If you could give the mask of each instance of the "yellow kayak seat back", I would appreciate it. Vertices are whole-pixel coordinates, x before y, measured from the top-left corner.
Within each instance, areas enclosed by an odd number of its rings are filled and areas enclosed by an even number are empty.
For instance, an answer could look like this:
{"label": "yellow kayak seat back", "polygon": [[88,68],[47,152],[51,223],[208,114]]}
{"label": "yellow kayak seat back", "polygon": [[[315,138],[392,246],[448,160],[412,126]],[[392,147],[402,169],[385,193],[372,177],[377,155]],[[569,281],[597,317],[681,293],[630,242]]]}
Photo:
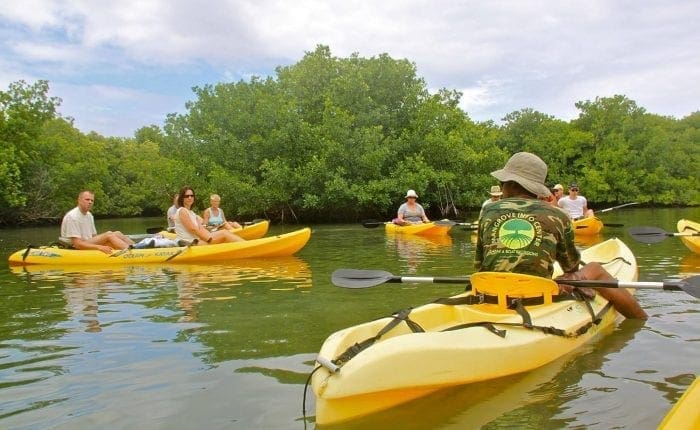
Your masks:
{"label": "yellow kayak seat back", "polygon": [[505,310],[508,306],[507,302],[507,298],[520,298],[543,297],[543,304],[547,305],[552,303],[552,296],[559,294],[559,288],[557,283],[553,280],[537,276],[506,272],[477,272],[470,276],[472,288],[474,294],[484,294],[498,297],[498,307]]}

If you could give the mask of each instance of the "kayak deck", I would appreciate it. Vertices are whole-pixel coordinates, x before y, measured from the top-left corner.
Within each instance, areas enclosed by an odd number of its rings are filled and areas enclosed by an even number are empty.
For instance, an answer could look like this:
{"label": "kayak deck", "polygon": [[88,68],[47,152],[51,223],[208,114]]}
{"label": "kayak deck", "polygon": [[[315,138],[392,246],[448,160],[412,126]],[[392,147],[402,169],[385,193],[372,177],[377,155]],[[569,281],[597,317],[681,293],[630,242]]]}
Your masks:
{"label": "kayak deck", "polygon": [[[677,222],[677,228],[679,233],[696,233],[700,232],[700,224],[686,219],[682,219]],[[700,236],[679,236],[686,247],[690,250],[695,253],[700,254]]]}
{"label": "kayak deck", "polygon": [[133,265],[143,264],[182,263],[205,263],[247,258],[290,256],[302,249],[310,239],[311,231],[308,227],[293,232],[264,238],[246,241],[211,245],[161,248],[132,249],[125,251],[113,251],[110,255],[96,250],[83,250],[67,249],[54,246],[22,249],[15,252],[8,259],[10,265],[29,265],[33,264],[52,265],[80,265],[87,264],[99,266],[124,264]]}
{"label": "kayak deck", "polygon": [[436,236],[447,235],[452,226],[449,224],[437,224],[434,222],[405,225],[399,225],[389,222],[385,224],[385,232],[392,234],[421,235],[428,236]]}
{"label": "kayak deck", "polygon": [[[523,328],[523,318],[516,312],[491,303],[449,305],[432,303],[412,309],[407,315],[399,314],[351,327],[334,333],[324,342],[319,354],[319,363],[331,361],[341,367],[338,372],[323,366],[313,374],[311,385],[317,398],[316,409],[316,424],[329,424],[351,420],[386,409],[446,387],[477,382],[528,371],[544,365],[609,331],[618,315],[602,296],[598,295],[590,302],[571,300],[526,307],[534,326],[553,327],[562,331],[558,334],[542,329]],[[583,251],[585,261],[611,262],[605,267],[619,279],[631,281],[636,280],[637,266],[633,255],[619,240],[613,239]],[[382,333],[380,338],[364,349],[352,348],[378,335]],[[474,297],[473,292],[459,294],[453,298]],[[406,319],[419,326],[423,331],[414,331]],[[595,324],[593,314],[599,319]]]}
{"label": "kayak deck", "polygon": [[[269,220],[263,220],[250,225],[244,225],[240,228],[232,229],[227,230],[246,240],[258,239],[264,237],[267,233],[269,229]],[[175,240],[177,235],[174,232],[162,231],[158,233],[164,237]]]}
{"label": "kayak deck", "polygon": [[572,221],[575,235],[588,236],[596,235],[602,231],[604,224],[599,218],[595,217],[588,217]]}
{"label": "kayak deck", "polygon": [[689,386],[681,397],[674,405],[659,425],[658,430],[700,429],[700,377],[696,377],[694,382]]}

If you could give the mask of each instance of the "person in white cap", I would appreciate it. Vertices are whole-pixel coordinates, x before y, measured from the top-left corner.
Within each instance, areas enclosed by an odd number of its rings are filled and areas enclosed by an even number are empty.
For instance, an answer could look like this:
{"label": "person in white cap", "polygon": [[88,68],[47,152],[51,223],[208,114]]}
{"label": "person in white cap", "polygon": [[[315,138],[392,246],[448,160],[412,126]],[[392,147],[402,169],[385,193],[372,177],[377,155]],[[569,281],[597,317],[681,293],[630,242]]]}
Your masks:
{"label": "person in white cap", "polygon": [[483,212],[483,209],[489,204],[499,200],[501,198],[502,194],[502,193],[501,189],[499,185],[493,185],[495,186],[491,186],[489,193],[490,194],[490,198],[484,201],[482,205],[479,217],[480,218]]}
{"label": "person in white cap", "polygon": [[[537,198],[550,195],[550,190],[545,184],[547,165],[536,155],[524,151],[513,155],[503,168],[490,174],[500,181],[503,192],[502,199],[485,207],[479,225],[475,256],[475,266],[478,271],[512,272],[552,278],[554,261],[558,261],[564,273],[559,279],[584,280],[611,280],[615,279],[597,262],[586,263],[580,270],[581,260],[580,255],[574,243],[574,232],[571,219],[561,210]],[[625,317],[645,319],[647,315],[627,289],[609,288],[595,289]],[[596,294],[590,289],[578,289],[589,297]],[[561,292],[570,292],[572,287],[560,285]]]}
{"label": "person in white cap", "polygon": [[408,225],[422,222],[426,223],[430,222],[423,207],[417,201],[418,196],[414,189],[409,189],[405,195],[406,202],[400,206],[397,213],[397,217],[392,221],[396,224],[401,225]]}

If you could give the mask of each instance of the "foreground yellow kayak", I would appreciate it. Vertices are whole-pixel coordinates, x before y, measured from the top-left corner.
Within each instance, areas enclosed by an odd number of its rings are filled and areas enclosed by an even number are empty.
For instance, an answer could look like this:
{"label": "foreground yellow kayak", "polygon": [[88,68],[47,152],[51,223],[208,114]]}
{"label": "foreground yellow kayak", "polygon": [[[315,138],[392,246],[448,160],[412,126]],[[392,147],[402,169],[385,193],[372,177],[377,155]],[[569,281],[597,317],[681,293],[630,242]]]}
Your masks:
{"label": "foreground yellow kayak", "polygon": [[9,258],[9,265],[28,265],[32,264],[53,265],[67,265],[86,264],[100,266],[104,265],[127,264],[131,265],[161,263],[205,263],[245,258],[289,256],[302,249],[310,239],[311,231],[308,227],[293,232],[249,241],[200,246],[161,248],[135,249],[124,251],[113,251],[111,255],[94,250],[78,250],[53,247],[27,248],[13,253]]}
{"label": "foreground yellow kayak", "polygon": [[599,218],[595,217],[588,217],[572,221],[575,233],[575,235],[580,236],[590,236],[595,235],[601,232],[603,228],[603,222]]}
{"label": "foreground yellow kayak", "polygon": [[[679,233],[700,233],[700,224],[686,219],[680,219],[677,224],[677,228]],[[679,236],[688,249],[690,249],[692,252],[700,254],[700,236]]]}
{"label": "foreground yellow kayak", "polygon": [[[597,337],[608,333],[617,318],[615,310],[599,295],[589,302],[572,299],[552,302],[552,294],[558,291],[558,285],[551,280],[508,273],[483,273],[471,275],[472,291],[449,298],[450,304],[433,303],[397,312],[392,316],[344,329],[329,336],[322,346],[317,361],[320,366],[312,376],[311,386],[316,396],[316,423],[320,425],[344,422],[377,412],[447,387],[483,381],[528,371],[547,364]],[[612,239],[582,251],[582,259],[587,262],[598,261],[620,281],[635,281],[637,277],[637,264],[634,256],[626,245],[617,239]],[[534,328],[524,328],[522,315],[506,307],[507,297],[527,297],[525,307]],[[474,304],[454,304],[454,301],[470,301]]]}
{"label": "foreground yellow kayak", "polygon": [[679,400],[675,404],[659,425],[658,430],[695,430],[700,429],[700,377],[696,377],[694,381],[686,390]]}
{"label": "foreground yellow kayak", "polygon": [[452,226],[449,224],[437,224],[434,222],[406,225],[402,226],[389,222],[385,224],[385,232],[393,234],[402,234],[423,235],[427,236],[436,235],[447,235]]}

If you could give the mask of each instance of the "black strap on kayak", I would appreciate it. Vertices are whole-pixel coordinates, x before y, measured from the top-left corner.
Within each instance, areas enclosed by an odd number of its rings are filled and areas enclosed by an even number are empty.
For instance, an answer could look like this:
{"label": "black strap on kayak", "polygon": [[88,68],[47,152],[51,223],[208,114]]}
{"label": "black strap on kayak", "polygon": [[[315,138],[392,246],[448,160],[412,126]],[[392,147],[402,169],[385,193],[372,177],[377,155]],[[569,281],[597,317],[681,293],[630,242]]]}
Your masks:
{"label": "black strap on kayak", "polygon": [[385,334],[402,322],[406,323],[413,333],[426,332],[421,326],[414,321],[410,320],[408,316],[412,310],[412,308],[406,308],[391,315],[392,320],[385,326],[374,336],[353,345],[348,348],[334,360],[331,363],[341,366],[362,351],[366,349],[380,339]]}
{"label": "black strap on kayak", "polygon": [[[609,308],[609,303],[596,315],[587,297],[575,288],[573,294],[563,294],[552,296],[553,303],[569,300],[580,301],[584,302],[591,316],[591,321],[572,333],[568,333],[564,330],[551,326],[542,326],[533,324],[531,316],[525,307],[544,304],[543,297],[522,298],[514,297],[507,297],[508,308],[514,310],[522,319],[522,323],[493,322],[485,321],[462,324],[442,330],[447,331],[476,327],[483,327],[501,337],[505,337],[507,331],[497,329],[494,325],[504,325],[518,327],[522,327],[533,330],[538,330],[544,333],[565,337],[577,337],[585,333],[592,327],[600,323],[602,316]],[[497,296],[481,294],[436,299],[433,303],[448,305],[473,305],[486,303],[497,304],[498,300]]]}
{"label": "black strap on kayak", "polygon": [[[498,304],[498,296],[479,293],[479,294],[468,295],[459,297],[447,297],[436,299],[432,303],[448,305],[466,305],[489,304]],[[545,304],[543,296],[525,298],[506,296],[506,302],[509,308],[516,301],[521,303],[525,306],[533,306]],[[552,301],[557,302],[569,300],[578,300],[578,297],[568,294],[552,295]]]}
{"label": "black strap on kayak", "polygon": [[495,334],[505,339],[506,334],[506,330],[500,330],[495,327],[494,323],[482,321],[482,322],[465,323],[451,327],[441,330],[442,332],[458,330],[474,327],[483,327]]}
{"label": "black strap on kayak", "polygon": [[[588,298],[576,288],[571,294],[552,295],[552,302],[560,302],[568,300],[584,302],[591,316],[591,321],[581,327],[574,332],[569,333],[562,329],[551,326],[542,326],[533,324],[531,316],[525,307],[530,306],[541,305],[544,301],[543,297],[524,298],[508,297],[508,307],[518,313],[522,319],[522,323],[483,321],[460,324],[441,330],[442,332],[478,327],[482,327],[500,337],[505,338],[506,330],[496,328],[496,325],[502,326],[523,327],[527,329],[540,331],[546,334],[574,338],[584,334],[601,322],[604,315],[613,307],[609,301],[597,315]],[[376,342],[384,335],[403,321],[414,333],[425,332],[423,328],[408,317],[413,308],[407,308],[391,314],[392,320],[374,336],[353,345],[348,348],[335,359],[331,360],[333,364],[341,366],[362,351],[366,349]],[[488,303],[498,304],[497,296],[481,294],[456,297],[448,297],[436,299],[431,303],[446,305],[472,305]]]}
{"label": "black strap on kayak", "polygon": [[22,261],[26,261],[25,260],[28,255],[30,251],[34,246],[30,244],[22,255]]}

